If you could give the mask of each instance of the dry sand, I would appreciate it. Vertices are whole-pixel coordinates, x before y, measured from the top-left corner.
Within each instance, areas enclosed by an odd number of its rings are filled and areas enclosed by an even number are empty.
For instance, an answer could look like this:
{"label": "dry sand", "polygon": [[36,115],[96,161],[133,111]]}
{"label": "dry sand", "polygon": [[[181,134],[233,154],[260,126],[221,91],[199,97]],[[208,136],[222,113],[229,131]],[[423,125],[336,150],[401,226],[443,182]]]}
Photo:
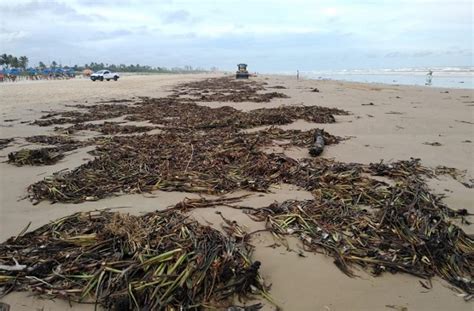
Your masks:
{"label": "dry sand", "polygon": [[[426,166],[446,165],[467,171],[468,178],[474,176],[473,155],[473,129],[473,91],[469,90],[363,84],[332,81],[297,80],[292,77],[276,76],[261,76],[257,80],[266,80],[270,86],[281,85],[288,89],[278,90],[288,94],[291,98],[274,100],[270,103],[209,103],[210,106],[230,105],[245,110],[283,105],[318,105],[341,108],[352,112],[350,116],[337,117],[337,123],[320,125],[333,134],[352,138],[337,145],[326,148],[323,156],[342,161],[366,163],[419,157]],[[329,257],[308,253],[304,259],[295,252],[288,252],[283,248],[266,247],[274,242],[268,235],[263,234],[255,238],[256,251],[255,259],[262,261],[262,274],[266,281],[273,284],[271,294],[284,310],[401,310],[403,306],[410,310],[473,310],[472,304],[464,302],[444,281],[434,278],[432,290],[425,290],[415,277],[399,274],[374,278],[360,270],[358,278],[350,278],[340,272]],[[53,134],[52,127],[42,128],[20,123],[34,120],[48,110],[68,109],[66,104],[91,103],[113,99],[123,99],[141,96],[165,96],[172,85],[179,82],[200,79],[211,75],[154,75],[150,76],[127,76],[117,82],[92,82],[85,79],[8,83],[0,84],[0,138],[18,138],[11,146],[0,151],[0,156],[3,161],[8,153],[26,144],[20,137],[42,134]],[[32,230],[54,219],[78,211],[120,207],[122,212],[139,213],[165,208],[187,197],[196,197],[192,194],[172,192],[156,192],[144,195],[127,195],[79,204],[51,204],[44,202],[34,206],[24,197],[28,185],[62,169],[76,167],[92,157],[86,153],[90,148],[84,148],[72,153],[54,166],[32,167],[15,167],[2,162],[0,167],[0,241],[20,232],[30,221]],[[472,190],[447,176],[429,182],[434,192],[447,194],[446,202],[453,208],[466,208],[474,213]],[[13,293],[0,300],[10,304],[13,310],[70,310],[68,302],[35,299],[26,293]],[[311,194],[283,184],[268,194],[253,194],[242,205],[259,207],[287,199],[311,199]],[[236,210],[220,208],[225,216],[248,226],[251,230],[262,228],[263,224],[252,222],[247,216]],[[215,214],[216,209],[203,209],[191,212],[198,220],[212,223],[218,228],[221,219]],[[308,129],[318,125],[298,121],[284,128]],[[307,150],[293,149],[286,152],[295,157],[305,157]],[[92,305],[73,305],[74,310],[94,310]],[[292,240],[293,249],[299,250],[299,242]],[[438,142],[443,145],[437,147],[424,144]],[[275,308],[267,304],[264,309],[271,310]],[[316,86],[321,92],[310,92]],[[472,233],[472,226],[463,228]]]}

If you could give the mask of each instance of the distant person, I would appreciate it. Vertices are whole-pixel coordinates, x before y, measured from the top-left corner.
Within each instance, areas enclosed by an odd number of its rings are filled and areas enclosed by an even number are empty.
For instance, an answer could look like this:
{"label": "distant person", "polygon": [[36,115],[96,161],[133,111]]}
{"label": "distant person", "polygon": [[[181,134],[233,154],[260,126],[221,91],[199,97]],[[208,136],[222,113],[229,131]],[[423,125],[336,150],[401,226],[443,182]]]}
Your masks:
{"label": "distant person", "polygon": [[427,75],[426,80],[425,86],[426,85],[431,85],[432,83],[432,79],[433,71],[430,69]]}
{"label": "distant person", "polygon": [[296,76],[298,81],[299,79],[299,70],[297,70],[297,75]]}

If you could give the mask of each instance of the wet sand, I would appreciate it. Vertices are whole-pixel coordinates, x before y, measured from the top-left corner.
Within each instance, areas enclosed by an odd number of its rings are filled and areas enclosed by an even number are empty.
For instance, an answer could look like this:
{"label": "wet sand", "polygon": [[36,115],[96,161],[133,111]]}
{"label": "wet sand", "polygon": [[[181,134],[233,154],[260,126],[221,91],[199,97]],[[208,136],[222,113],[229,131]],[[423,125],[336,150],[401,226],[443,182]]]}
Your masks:
{"label": "wet sand", "polygon": [[[244,110],[285,105],[317,105],[341,108],[351,112],[350,116],[336,116],[337,123],[318,125],[299,120],[282,128],[308,129],[321,126],[332,134],[350,138],[339,144],[327,147],[322,156],[342,161],[364,163],[408,159],[412,157],[421,158],[424,165],[431,167],[442,165],[467,171],[468,179],[474,176],[473,142],[474,102],[472,90],[380,85],[331,81],[297,80],[293,77],[275,76],[262,76],[255,79],[267,81],[267,87],[281,85],[287,89],[276,90],[291,96],[286,99],[275,99],[269,103],[208,103],[213,107],[228,105]],[[195,194],[157,191],[151,194],[124,195],[82,204],[51,204],[46,201],[34,206],[25,197],[27,186],[59,170],[76,167],[92,158],[87,152],[93,147],[83,148],[72,152],[54,166],[16,167],[3,162],[8,153],[26,145],[22,137],[43,134],[54,135],[53,127],[37,127],[20,122],[35,120],[49,110],[67,110],[66,104],[93,103],[114,99],[132,99],[142,96],[158,97],[167,95],[172,86],[177,83],[204,78],[212,75],[153,75],[149,76],[127,76],[117,82],[92,82],[85,79],[8,83],[0,84],[0,138],[15,138],[14,142],[0,152],[0,241],[17,234],[30,222],[33,229],[59,217],[79,211],[120,207],[120,211],[137,214],[167,207]],[[256,246],[255,259],[262,262],[261,272],[267,283],[272,283],[271,294],[284,310],[398,310],[405,306],[410,310],[472,310],[472,304],[464,302],[444,281],[434,278],[432,290],[425,290],[414,276],[388,274],[375,278],[362,271],[358,271],[359,278],[349,278],[334,265],[331,258],[319,254],[305,253],[305,259],[296,252],[287,252],[285,248],[270,248],[274,241],[268,234],[255,235],[253,242]],[[465,208],[474,213],[474,191],[449,177],[442,176],[429,182],[434,192],[447,195],[445,201],[451,208]],[[253,193],[241,205],[257,207],[288,199],[310,199],[312,194],[287,185],[279,185],[267,194]],[[68,302],[35,299],[27,293],[13,293],[0,300],[11,304],[12,310],[68,310]],[[191,211],[195,218],[219,228],[221,219],[214,211],[219,210],[227,217],[247,226],[250,230],[263,229],[264,223],[255,223],[240,211],[222,207],[217,209],[202,209]],[[294,148],[284,152],[296,158],[307,156],[307,150]],[[94,310],[92,305],[73,305],[74,310]],[[302,248],[299,242],[291,240],[292,248],[297,251]],[[425,143],[439,142],[442,146],[432,146]],[[473,234],[474,229],[470,226],[463,229]],[[266,303],[265,310],[275,309]],[[321,92],[310,92],[316,86]],[[78,132],[79,139],[88,137]],[[239,191],[228,196],[243,194]]]}

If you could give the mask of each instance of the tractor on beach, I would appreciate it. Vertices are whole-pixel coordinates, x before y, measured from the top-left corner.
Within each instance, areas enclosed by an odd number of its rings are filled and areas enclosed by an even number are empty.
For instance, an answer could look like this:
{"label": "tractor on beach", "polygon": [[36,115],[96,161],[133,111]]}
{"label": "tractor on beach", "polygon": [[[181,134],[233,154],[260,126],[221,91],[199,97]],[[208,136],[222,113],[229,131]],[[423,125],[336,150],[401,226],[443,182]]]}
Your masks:
{"label": "tractor on beach", "polygon": [[236,73],[236,79],[248,79],[249,77],[249,72],[247,70],[247,64],[244,64],[242,63],[237,65],[238,67],[238,69]]}

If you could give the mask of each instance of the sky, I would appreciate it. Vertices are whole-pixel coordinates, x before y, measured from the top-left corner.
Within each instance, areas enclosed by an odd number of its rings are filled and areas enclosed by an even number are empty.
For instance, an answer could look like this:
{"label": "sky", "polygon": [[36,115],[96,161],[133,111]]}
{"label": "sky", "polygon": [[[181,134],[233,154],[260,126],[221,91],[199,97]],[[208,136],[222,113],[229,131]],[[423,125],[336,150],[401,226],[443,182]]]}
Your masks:
{"label": "sky", "polygon": [[237,63],[248,63],[250,71],[267,72],[356,69],[396,68],[442,66],[473,66],[473,2],[469,0],[320,0],[68,0],[0,0],[0,53],[28,56],[32,65],[42,61],[48,64],[54,60],[64,65],[83,64],[93,62],[135,64],[170,67],[190,65],[196,67],[235,70]]}

